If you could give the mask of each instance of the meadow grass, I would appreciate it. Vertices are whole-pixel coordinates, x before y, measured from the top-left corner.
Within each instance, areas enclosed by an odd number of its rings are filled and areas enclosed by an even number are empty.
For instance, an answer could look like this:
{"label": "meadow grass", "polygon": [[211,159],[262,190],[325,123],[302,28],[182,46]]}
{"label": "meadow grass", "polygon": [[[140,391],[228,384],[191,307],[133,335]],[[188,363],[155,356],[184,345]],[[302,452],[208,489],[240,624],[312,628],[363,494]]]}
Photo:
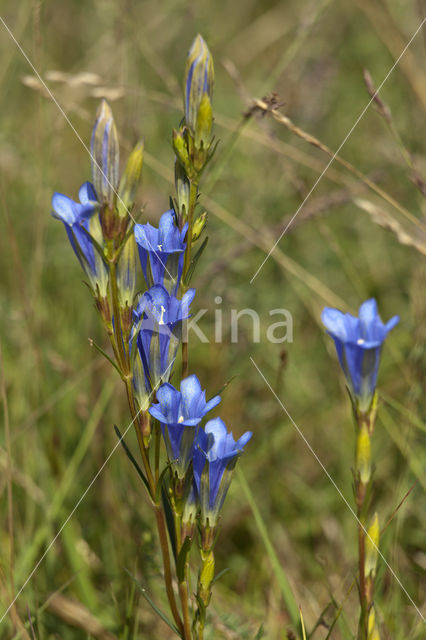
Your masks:
{"label": "meadow grass", "polygon": [[[424,34],[420,31],[379,94],[392,111],[391,128],[372,105],[339,153],[359,174],[334,161],[251,285],[250,280],[330,159],[327,152],[309,142],[308,133],[334,152],[370,99],[362,75],[366,67],[378,86],[424,18],[421,4],[386,0],[260,2],[109,1],[24,1],[2,5],[3,18],[86,144],[100,96],[109,98],[126,153],[143,134],[146,148],[143,186],[138,199],[143,221],[157,222],[173,191],[173,156],[169,133],[181,118],[181,81],[187,49],[197,32],[202,33],[215,58],[215,133],[221,143],[202,185],[202,204],[208,212],[209,243],[196,273],[197,307],[210,309],[199,323],[210,343],[190,342],[190,369],[213,394],[232,378],[222,395],[221,416],[238,437],[249,428],[254,434],[225,504],[216,570],[228,569],[215,586],[206,638],[255,638],[262,624],[266,638],[285,638],[300,605],[306,627],[313,639],[356,637],[356,528],[353,515],[253,365],[253,358],[350,505],[352,501],[353,428],[348,400],[333,347],[319,320],[325,304],[353,312],[365,298],[375,296],[384,320],[398,312],[402,320],[385,345],[379,379],[381,406],[374,439],[375,505],[384,524],[409,492],[381,538],[380,550],[423,615],[426,592],[424,371],[426,311],[425,209],[420,178],[426,167],[423,128],[425,103]],[[89,177],[90,158],[4,27],[0,24],[1,129],[0,134],[1,281],[0,292],[2,430],[0,434],[1,543],[0,548],[0,618],[118,442],[112,425],[125,430],[130,420],[118,377],[88,342],[106,343],[62,226],[49,216],[53,190],[76,196],[79,185]],[[156,539],[142,486],[120,447],[116,449],[0,625],[0,639],[169,638],[172,633],[156,616],[125,570],[135,575],[157,606],[166,610]],[[376,606],[384,638],[421,640],[425,623],[382,561],[376,587]],[[215,296],[220,296],[224,323],[231,309],[255,308],[261,317],[261,342],[253,345],[250,318],[241,318],[239,342],[233,343],[225,329],[223,343],[214,343]],[[294,318],[294,342],[277,346],[265,340],[269,309],[287,308]],[[276,91],[280,109],[303,133],[299,136],[270,112],[247,115],[254,101]],[[364,180],[372,180],[389,198],[375,192]],[[129,431],[128,444],[135,449],[134,435]]]}

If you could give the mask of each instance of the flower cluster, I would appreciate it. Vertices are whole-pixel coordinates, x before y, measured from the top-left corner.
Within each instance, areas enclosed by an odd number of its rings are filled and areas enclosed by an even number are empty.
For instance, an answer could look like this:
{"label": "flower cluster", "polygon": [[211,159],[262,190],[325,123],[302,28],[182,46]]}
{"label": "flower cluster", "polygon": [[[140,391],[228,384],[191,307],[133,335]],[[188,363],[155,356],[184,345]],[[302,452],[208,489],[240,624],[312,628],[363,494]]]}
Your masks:
{"label": "flower cluster", "polygon": [[[236,462],[252,434],[248,431],[236,442],[220,418],[211,419],[202,427],[203,418],[222,400],[218,395],[208,400],[196,375],[188,375],[188,352],[184,332],[184,323],[189,317],[196,290],[188,287],[197,262],[206,244],[206,238],[195,255],[190,252],[206,227],[207,213],[196,214],[199,179],[212,155],[212,101],[214,74],[212,57],[204,40],[198,35],[189,51],[184,81],[184,118],[179,129],[173,133],[176,196],[172,207],[160,217],[158,228],[148,223],[140,224],[132,214],[142,169],[143,143],[138,143],[129,156],[124,172],[120,177],[118,136],[111,109],[104,99],[101,103],[91,137],[92,182],[85,182],[79,190],[79,202],[56,192],[52,199],[53,216],[63,222],[72,247],[86,275],[112,346],[115,364],[125,384],[142,460],[142,474],[159,522],[160,544],[167,544],[162,533],[167,525],[175,553],[186,549],[188,538],[191,544],[198,516],[201,530],[200,552],[202,563],[197,591],[197,611],[194,621],[201,629],[204,623],[203,607],[208,606],[214,574],[213,542],[220,511],[229,488]],[[172,613],[179,629],[186,628],[184,638],[189,638],[188,621],[181,621],[174,605],[168,569],[165,577]],[[170,383],[179,346],[182,346],[182,377],[179,390]],[[137,255],[147,289],[135,296],[138,280]],[[164,470],[160,470],[162,439],[169,462]],[[160,515],[159,495],[169,502]],[[186,597],[181,590],[183,612],[190,585]],[[174,520],[172,526],[167,516],[172,511]],[[163,557],[167,563],[168,552],[163,547]]]}

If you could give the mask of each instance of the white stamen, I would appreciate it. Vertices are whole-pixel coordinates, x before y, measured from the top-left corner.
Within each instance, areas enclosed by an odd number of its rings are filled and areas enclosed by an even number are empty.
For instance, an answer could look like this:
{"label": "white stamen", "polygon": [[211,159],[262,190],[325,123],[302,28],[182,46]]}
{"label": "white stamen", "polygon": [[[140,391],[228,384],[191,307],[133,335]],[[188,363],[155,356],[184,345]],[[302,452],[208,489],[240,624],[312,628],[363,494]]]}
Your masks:
{"label": "white stamen", "polygon": [[162,244],[158,244],[157,247],[161,252],[162,250]]}
{"label": "white stamen", "polygon": [[163,325],[165,324],[163,318],[164,314],[166,310],[165,310],[164,306],[161,306],[161,310],[159,322],[159,325]]}
{"label": "white stamen", "polygon": [[361,338],[360,337],[357,341],[357,344],[361,345],[364,344],[365,340]]}
{"label": "white stamen", "polygon": [[184,421],[184,417],[182,416],[180,416],[178,420],[178,423],[182,423]]}

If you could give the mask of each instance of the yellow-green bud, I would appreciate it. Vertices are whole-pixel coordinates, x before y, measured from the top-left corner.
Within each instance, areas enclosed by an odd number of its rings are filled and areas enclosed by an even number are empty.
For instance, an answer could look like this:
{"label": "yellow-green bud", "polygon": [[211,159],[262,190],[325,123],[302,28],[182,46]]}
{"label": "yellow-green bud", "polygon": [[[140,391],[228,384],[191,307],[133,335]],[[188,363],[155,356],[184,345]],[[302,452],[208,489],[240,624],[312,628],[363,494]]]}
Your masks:
{"label": "yellow-green bud", "polygon": [[367,532],[365,543],[365,575],[367,579],[370,575],[374,578],[376,571],[377,558],[378,554],[379,534],[380,536],[378,515],[376,511],[373,517],[371,524]]}
{"label": "yellow-green bud", "polygon": [[178,212],[184,221],[187,218],[189,207],[190,184],[185,171],[181,163],[177,159],[175,162],[175,185],[177,202]]}
{"label": "yellow-green bud", "polygon": [[92,133],[91,144],[92,172],[93,183],[98,199],[101,204],[106,204],[112,211],[115,200],[115,193],[118,187],[119,173],[119,151],[118,138],[116,128],[111,110],[106,100],[102,100],[101,104],[98,110],[97,117]]}
{"label": "yellow-green bud", "polygon": [[136,191],[141,181],[143,161],[144,145],[143,140],[135,146],[128,159],[125,169],[121,178],[118,193],[117,206],[118,212],[120,217],[126,217],[128,210],[131,210],[134,204]]}
{"label": "yellow-green bud", "polygon": [[362,484],[367,485],[371,476],[371,447],[370,438],[366,424],[362,423],[361,427],[358,433],[356,452],[356,469],[359,475]]}
{"label": "yellow-green bud", "polygon": [[134,234],[132,233],[128,238],[119,258],[117,268],[117,283],[119,303],[122,308],[126,307],[126,305],[130,308],[132,307],[136,286],[137,262],[137,249]]}
{"label": "yellow-green bud", "polygon": [[186,141],[181,131],[176,131],[174,128],[172,135],[172,143],[174,151],[178,159],[185,169],[188,170],[189,168],[189,155],[187,146]]}
{"label": "yellow-green bud", "polygon": [[199,239],[200,236],[207,223],[207,212],[203,212],[195,221],[193,225],[192,234],[192,242],[194,242]]}
{"label": "yellow-green bud", "polygon": [[367,640],[380,640],[380,636],[375,621],[375,612],[374,607],[371,607],[369,614],[368,621],[368,629]]}

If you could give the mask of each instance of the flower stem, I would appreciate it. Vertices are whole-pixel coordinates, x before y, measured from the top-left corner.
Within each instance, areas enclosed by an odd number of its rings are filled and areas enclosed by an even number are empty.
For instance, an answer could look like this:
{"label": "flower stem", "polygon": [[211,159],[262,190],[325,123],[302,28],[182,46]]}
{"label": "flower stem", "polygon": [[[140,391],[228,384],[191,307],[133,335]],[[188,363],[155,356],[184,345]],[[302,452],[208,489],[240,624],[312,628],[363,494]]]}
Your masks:
{"label": "flower stem", "polygon": [[184,636],[185,640],[191,640],[192,636],[191,627],[191,622],[189,609],[188,596],[188,590],[187,581],[180,582],[179,589],[180,597],[182,605],[183,618],[184,628]]}
{"label": "flower stem", "polygon": [[191,640],[191,635],[187,636],[177,607],[172,585],[172,578],[170,560],[170,556],[168,544],[167,535],[163,512],[160,505],[156,504],[155,503],[154,508],[163,560],[165,585],[168,598],[173,617],[179,629],[185,640]]}

